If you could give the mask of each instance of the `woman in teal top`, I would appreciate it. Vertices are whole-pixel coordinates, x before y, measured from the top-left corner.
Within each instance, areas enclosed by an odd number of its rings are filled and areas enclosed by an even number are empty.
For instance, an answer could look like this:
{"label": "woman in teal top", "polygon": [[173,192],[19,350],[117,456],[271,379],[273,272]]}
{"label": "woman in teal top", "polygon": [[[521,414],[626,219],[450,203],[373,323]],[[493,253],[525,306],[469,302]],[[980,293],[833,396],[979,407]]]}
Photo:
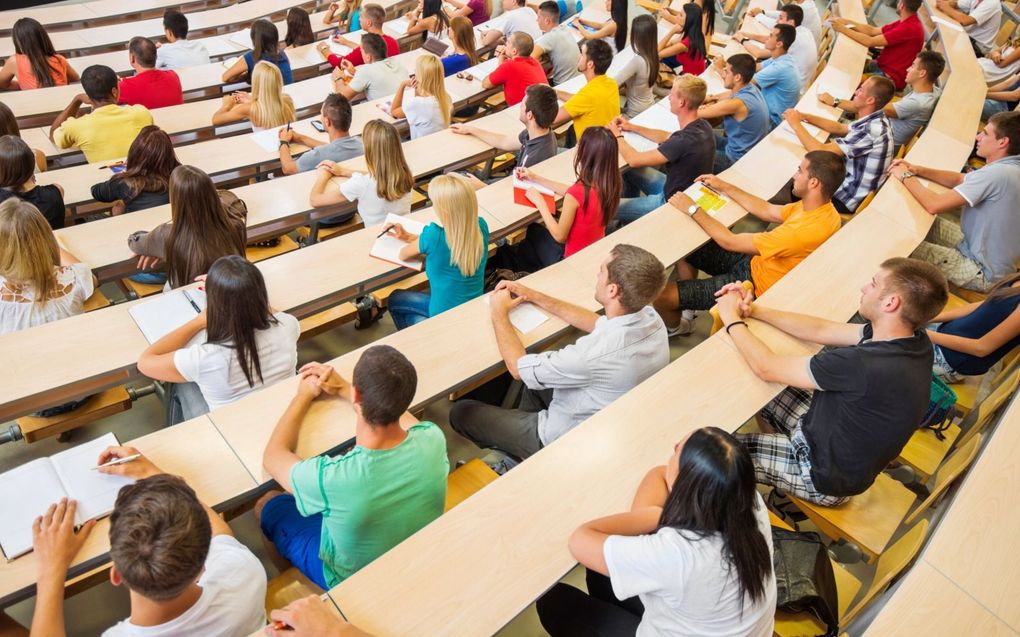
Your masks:
{"label": "woman in teal top", "polygon": [[425,271],[429,279],[430,293],[401,290],[393,292],[389,298],[388,307],[398,331],[482,295],[489,233],[485,220],[479,217],[477,199],[474,190],[466,180],[453,175],[444,175],[431,180],[429,187],[429,194],[441,224],[429,223],[419,237],[409,233],[398,223],[388,230],[393,236],[407,243],[399,255],[404,260],[425,256]]}

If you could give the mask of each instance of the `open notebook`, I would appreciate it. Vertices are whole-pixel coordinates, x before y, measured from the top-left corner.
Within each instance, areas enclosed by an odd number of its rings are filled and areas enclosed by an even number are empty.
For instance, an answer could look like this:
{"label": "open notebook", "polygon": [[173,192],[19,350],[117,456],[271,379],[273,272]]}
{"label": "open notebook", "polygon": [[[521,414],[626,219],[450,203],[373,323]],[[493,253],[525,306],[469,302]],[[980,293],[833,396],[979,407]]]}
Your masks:
{"label": "open notebook", "polygon": [[724,207],[730,200],[724,195],[699,182],[695,182],[683,192],[708,214],[714,216],[716,212]]}
{"label": "open notebook", "polygon": [[554,191],[531,180],[520,179],[515,175],[513,178],[513,187],[514,203],[532,208],[535,207],[534,203],[528,198],[527,193],[528,189],[533,187],[541,194],[551,212],[556,210],[556,200]]}
{"label": "open notebook", "polygon": [[47,458],[37,459],[0,475],[0,547],[8,561],[32,551],[32,526],[35,518],[45,513],[49,506],[64,497],[77,501],[76,525],[108,515],[112,510],[120,488],[134,481],[130,478],[106,475],[94,470],[101,452],[108,447],[120,444],[112,432],[98,438]]}
{"label": "open notebook", "polygon": [[[423,270],[423,261],[419,259],[403,260],[399,256],[401,251],[407,244],[389,234],[384,234],[376,239],[370,251],[370,256],[418,271]],[[420,236],[426,225],[419,221],[410,218],[392,214],[387,215],[383,225],[377,228],[380,233],[384,227],[399,223],[407,232]]]}
{"label": "open notebook", "polygon": [[129,309],[129,313],[147,340],[151,344],[193,319],[206,307],[206,292],[196,289],[180,289],[156,295],[152,300],[138,304]]}

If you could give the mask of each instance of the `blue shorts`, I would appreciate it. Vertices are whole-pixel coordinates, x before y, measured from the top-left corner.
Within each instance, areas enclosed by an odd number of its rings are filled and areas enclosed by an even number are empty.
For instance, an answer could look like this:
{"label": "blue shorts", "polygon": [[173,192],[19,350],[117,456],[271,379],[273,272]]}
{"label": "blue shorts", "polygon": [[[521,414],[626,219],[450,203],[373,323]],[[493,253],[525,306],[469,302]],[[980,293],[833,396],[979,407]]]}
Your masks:
{"label": "blue shorts", "polygon": [[322,517],[319,513],[305,518],[297,509],[294,496],[290,494],[282,494],[268,501],[262,511],[260,524],[262,532],[273,544],[278,552],[310,579],[323,589],[328,590],[324,574],[323,563],[319,557],[319,550],[322,527]]}

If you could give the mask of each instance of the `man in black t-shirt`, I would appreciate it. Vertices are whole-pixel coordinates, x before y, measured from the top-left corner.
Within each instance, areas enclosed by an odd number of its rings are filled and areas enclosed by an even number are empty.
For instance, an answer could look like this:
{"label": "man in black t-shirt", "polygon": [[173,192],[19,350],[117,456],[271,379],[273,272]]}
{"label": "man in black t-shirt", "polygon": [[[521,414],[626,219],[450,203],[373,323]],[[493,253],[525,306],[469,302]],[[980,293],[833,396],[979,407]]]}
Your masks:
{"label": "man in black t-shirt", "polygon": [[[672,133],[636,125],[620,116],[609,123],[609,128],[618,139],[620,154],[631,169],[624,174],[624,187],[617,214],[621,223],[626,224],[662,206],[674,194],[689,187],[699,175],[711,173],[715,151],[715,138],[710,124],[699,117],[698,110],[706,96],[707,86],[704,80],[686,73],[675,80],[669,98],[670,110],[676,117],[681,129]],[[623,136],[623,132],[632,132],[658,144],[656,148],[643,151],[636,150]],[[664,167],[665,174],[656,167]]]}
{"label": "man in black t-shirt", "polygon": [[[737,283],[720,290],[719,313],[728,335],[754,372],[763,380],[790,385],[761,411],[762,434],[737,434],[753,456],[758,481],[822,506],[835,506],[868,489],[880,472],[898,455],[922,420],[929,401],[933,348],[923,327],[944,307],[948,297],[946,278],[935,266],[915,259],[894,258],[884,261],[875,276],[862,289],[859,313],[868,322],[863,325],[840,323],[752,304],[753,294]],[[799,339],[833,347],[809,357],[778,355],[751,333],[744,319],[759,319]]]}

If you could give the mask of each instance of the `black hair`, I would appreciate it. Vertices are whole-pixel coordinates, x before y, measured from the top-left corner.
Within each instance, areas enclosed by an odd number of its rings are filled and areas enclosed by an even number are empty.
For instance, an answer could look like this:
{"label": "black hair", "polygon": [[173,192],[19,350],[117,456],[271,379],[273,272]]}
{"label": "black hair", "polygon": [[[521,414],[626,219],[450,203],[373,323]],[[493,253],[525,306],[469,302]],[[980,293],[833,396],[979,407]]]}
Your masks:
{"label": "black hair", "polygon": [[612,49],[608,43],[600,39],[595,40],[588,40],[583,44],[588,60],[593,63],[594,70],[596,75],[604,75],[612,63],[613,55]]}
{"label": "black hair", "polygon": [[694,59],[707,59],[707,46],[702,28],[702,8],[694,2],[690,2],[683,5],[683,9],[685,14],[685,19],[682,37],[688,39],[688,49],[690,56]]}
{"label": "black hair", "polygon": [[323,104],[322,111],[333,127],[340,131],[349,131],[352,121],[352,107],[346,97],[340,94],[332,93],[326,97]]}
{"label": "black hair", "polygon": [[614,42],[617,52],[623,51],[628,39],[628,0],[611,0],[610,9],[610,15],[616,26],[616,31],[614,37]]}
{"label": "black hair", "polygon": [[801,26],[804,18],[804,11],[799,5],[791,3],[782,5],[780,11],[786,14],[787,18],[793,22],[795,27]]}
{"label": "black hair", "polygon": [[536,124],[541,128],[549,128],[554,121],[559,109],[558,99],[555,90],[545,84],[533,84],[526,89],[526,95],[524,101],[526,111],[533,114]]}
{"label": "black hair", "polygon": [[539,5],[539,12],[543,13],[550,17],[554,22],[559,23],[560,11],[559,4],[553,0],[546,0]]}
{"label": "black hair", "polygon": [[751,55],[744,53],[740,53],[734,55],[727,59],[727,63],[731,66],[733,73],[740,76],[744,84],[749,84],[752,80],[756,71],[756,61]]}
{"label": "black hair", "polygon": [[364,351],[355,366],[351,382],[359,395],[359,403],[362,417],[369,425],[382,426],[396,423],[411,404],[416,390],[417,382],[416,370],[411,362],[395,348],[385,345],[376,345],[368,348]]}
{"label": "black hair", "polygon": [[48,34],[43,26],[36,20],[32,18],[20,18],[13,25],[11,36],[15,49],[15,53],[24,55],[28,58],[31,70],[39,87],[50,87],[56,85],[49,64],[49,59],[57,54]]}
{"label": "black hair", "polygon": [[112,69],[103,65],[91,65],[84,70],[81,75],[81,83],[85,93],[94,102],[112,101],[114,89],[118,86],[118,77]]}
{"label": "black hair", "polygon": [[773,28],[777,30],[777,40],[782,43],[784,52],[789,52],[790,48],[796,39],[796,28],[791,25],[783,23],[776,23]]}
{"label": "black hair", "polygon": [[177,39],[186,39],[189,31],[189,24],[186,16],[181,12],[175,9],[169,9],[164,12],[163,21],[164,29],[169,31]]}
{"label": "black hair", "polygon": [[657,70],[659,65],[658,48],[658,36],[656,20],[650,15],[642,15],[634,18],[631,27],[631,47],[636,54],[644,59],[648,68],[647,83],[649,87],[655,86],[658,78]]}

